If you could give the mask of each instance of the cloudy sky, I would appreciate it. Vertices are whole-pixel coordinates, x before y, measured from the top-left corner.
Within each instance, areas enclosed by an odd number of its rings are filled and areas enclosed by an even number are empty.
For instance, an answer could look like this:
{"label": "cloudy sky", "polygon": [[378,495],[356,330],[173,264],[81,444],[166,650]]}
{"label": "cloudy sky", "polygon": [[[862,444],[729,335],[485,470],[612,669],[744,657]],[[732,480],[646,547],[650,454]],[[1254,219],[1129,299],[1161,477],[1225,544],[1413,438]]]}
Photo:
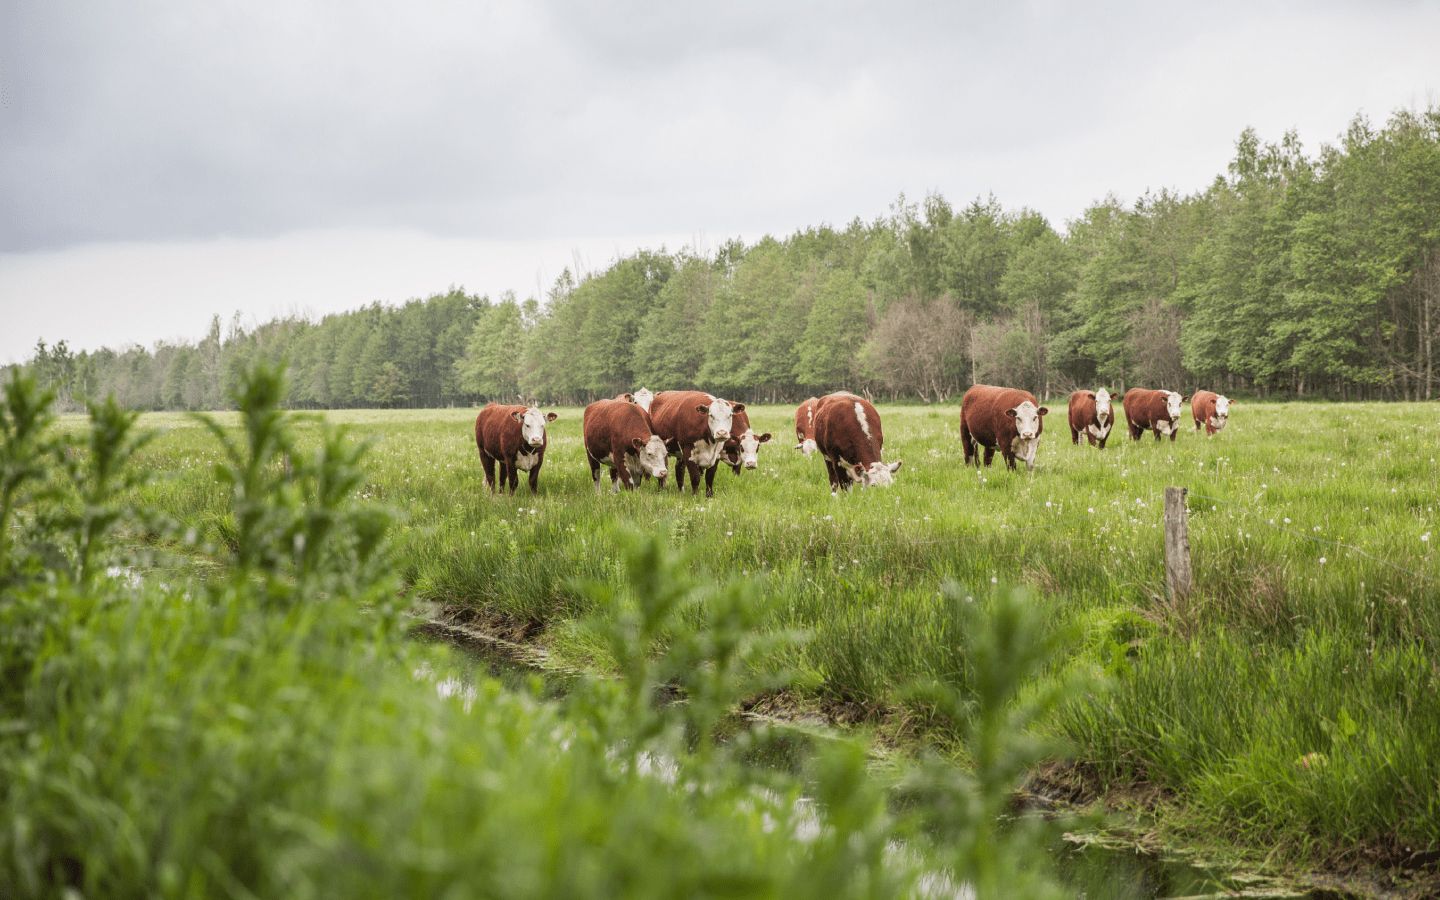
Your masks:
{"label": "cloudy sky", "polygon": [[567,266],[594,269],[639,246],[715,246],[725,239],[883,215],[896,196],[940,191],[957,203],[992,192],[1007,207],[1032,206],[1059,226],[1109,191],[1128,201],[1149,188],[1200,189],[1224,169],[1239,130],[1254,125],[1268,139],[1294,127],[1309,148],[1334,139],[1357,111],[1381,121],[1394,109],[1440,103],[1440,2],[1154,3],[795,3],[322,2],[5,0],[0,6],[0,363],[23,359],[39,336],[86,348],[200,335],[212,312],[257,320],[292,312],[313,314],[438,292],[455,283],[475,292],[534,294]]}

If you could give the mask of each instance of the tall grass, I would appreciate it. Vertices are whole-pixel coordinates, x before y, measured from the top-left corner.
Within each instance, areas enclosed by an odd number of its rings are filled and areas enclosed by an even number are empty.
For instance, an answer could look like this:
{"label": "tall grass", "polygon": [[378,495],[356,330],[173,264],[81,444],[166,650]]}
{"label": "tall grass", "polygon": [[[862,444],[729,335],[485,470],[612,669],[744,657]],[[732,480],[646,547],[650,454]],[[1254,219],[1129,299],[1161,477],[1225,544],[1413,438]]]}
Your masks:
{"label": "tall grass", "polygon": [[[743,763],[764,730],[719,745],[713,738],[736,701],[777,684],[776,668],[797,636],[771,625],[773,597],[741,572],[715,580],[697,547],[679,556],[657,535],[610,532],[596,565],[537,577],[538,601],[560,598],[589,620],[569,619],[571,635],[612,662],[618,677],[583,680],[563,702],[544,702],[485,677],[471,681],[449,652],[406,640],[384,509],[371,502],[364,449],[324,423],[299,424],[278,410],[279,376],[261,369],[243,386],[241,428],[210,420],[155,422],[168,430],[154,441],[114,406],[97,407],[77,440],[49,429],[45,398],[21,381],[0,408],[3,519],[9,526],[0,565],[0,879],[6,896],[665,896],[881,897],[913,895],[922,878],[950,889],[971,878],[982,897],[1005,896],[1008,875],[1024,874],[1032,894],[1056,892],[1037,847],[1050,829],[995,827],[996,805],[1013,792],[1028,760],[1027,722],[1011,719],[1023,679],[1053,648],[1024,597],[1002,593],[961,618],[972,646],[1013,650],[1016,663],[970,661],[975,682],[942,683],[931,697],[988,748],[972,779],[927,781],[915,812],[897,816],[857,746],[843,740],[807,758],[805,781]],[[126,573],[114,532],[224,559],[219,573],[170,585]],[[528,521],[496,577],[537,564]],[[138,453],[157,477],[144,487],[125,459]],[[656,705],[662,686],[682,691],[686,703]],[[417,584],[440,552],[408,567]],[[194,524],[157,525],[166,510]]]}
{"label": "tall grass", "polygon": [[[615,659],[577,623],[599,612],[574,579],[621,580],[616,535],[630,528],[668,530],[702,580],[761,574],[774,600],[757,626],[763,631],[805,630],[808,640],[778,653],[814,699],[875,719],[924,720],[902,688],[918,680],[955,678],[965,667],[962,638],[939,589],[952,578],[981,600],[1013,583],[1033,588],[1049,622],[1081,634],[1075,653],[1050,665],[1032,689],[1077,670],[1106,669],[1116,680],[1108,698],[1069,704],[1048,719],[1048,728],[1077,742],[1082,759],[1110,785],[1145,783],[1171,790],[1197,819],[1298,858],[1345,857],[1361,849],[1393,860],[1440,847],[1440,720],[1434,662],[1440,649],[1440,523],[1435,515],[1440,429],[1432,404],[1253,404],[1238,405],[1228,430],[1212,439],[1186,431],[1176,443],[1114,439],[1105,451],[1072,446],[1058,418],[1045,433],[1035,474],[963,468],[954,408],[885,408],[886,458],[906,461],[894,487],[831,498],[820,462],[792,452],[784,441],[765,446],[758,473],[720,474],[712,500],[646,489],[616,497],[592,494],[579,440],[579,410],[563,410],[553,426],[538,498],[487,496],[467,428],[473,411],[334,414],[375,443],[360,497],[383,500],[401,512],[395,559],[411,594],[510,622],[571,661],[609,668]],[[151,466],[172,474],[145,491],[145,502],[223,534],[223,500],[208,483],[206,444],[187,423],[160,418],[171,430],[146,452]],[[1197,589],[1189,605],[1179,609],[1163,601],[1161,491],[1169,484],[1188,486]],[[790,409],[751,407],[756,429],[789,434]]]}

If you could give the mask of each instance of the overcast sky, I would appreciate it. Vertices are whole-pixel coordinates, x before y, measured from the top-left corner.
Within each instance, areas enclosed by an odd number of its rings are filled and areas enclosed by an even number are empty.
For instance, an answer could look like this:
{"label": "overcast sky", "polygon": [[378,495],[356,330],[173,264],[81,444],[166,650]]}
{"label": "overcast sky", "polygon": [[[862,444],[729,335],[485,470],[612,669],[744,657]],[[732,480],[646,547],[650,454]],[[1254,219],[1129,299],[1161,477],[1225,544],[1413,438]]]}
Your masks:
{"label": "overcast sky", "polygon": [[1008,208],[1031,206],[1060,226],[1110,191],[1128,202],[1147,189],[1199,190],[1224,169],[1240,129],[1253,125],[1269,140],[1294,127],[1310,149],[1336,138],[1356,111],[1382,122],[1393,109],[1440,102],[1440,2],[1288,3],[813,3],[309,2],[4,0],[0,5],[0,363],[23,359],[39,336],[84,348],[200,336],[212,312],[258,320],[290,312],[315,314],[442,291],[454,283],[476,292],[533,294],[568,266],[595,269],[640,246],[679,248],[882,215],[900,192],[915,199],[937,190],[958,204],[991,192]]}

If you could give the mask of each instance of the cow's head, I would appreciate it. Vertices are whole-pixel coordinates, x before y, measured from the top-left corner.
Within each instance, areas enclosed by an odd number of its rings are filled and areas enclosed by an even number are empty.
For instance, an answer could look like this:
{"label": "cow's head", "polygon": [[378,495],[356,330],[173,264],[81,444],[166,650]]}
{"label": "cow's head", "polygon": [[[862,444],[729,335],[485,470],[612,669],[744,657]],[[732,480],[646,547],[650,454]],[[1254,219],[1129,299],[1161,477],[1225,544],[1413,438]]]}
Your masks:
{"label": "cow's head", "polygon": [[800,442],[795,445],[795,449],[808,456],[817,450],[818,446],[816,442],[813,438],[805,438],[798,434],[796,435]]}
{"label": "cow's head", "polygon": [[768,432],[757,436],[750,428],[743,434],[726,442],[724,453],[725,457],[736,475],[743,469],[758,469],[758,452],[760,445],[771,440],[772,435]]}
{"label": "cow's head", "polygon": [[656,478],[664,478],[668,475],[667,468],[668,456],[664,440],[656,435],[651,435],[648,440],[643,441],[639,438],[632,439],[633,451],[638,458],[639,466],[644,473]]}
{"label": "cow's head", "polygon": [[634,402],[648,413],[654,398],[653,392],[646,388],[642,388],[634,392],[632,396]]}
{"label": "cow's head", "polygon": [[1166,409],[1168,416],[1173,422],[1180,418],[1182,405],[1185,398],[1179,393],[1172,391],[1166,391]]}
{"label": "cow's head", "polygon": [[852,481],[858,483],[863,487],[882,487],[891,485],[894,481],[893,475],[902,465],[901,461],[887,464],[878,460],[867,467],[857,463],[852,466],[850,472]]}
{"label": "cow's head", "polygon": [[521,424],[521,433],[522,443],[531,447],[542,447],[545,443],[545,432],[547,423],[553,421],[558,417],[555,413],[543,413],[537,408],[532,406],[524,410],[512,413],[512,417]]}
{"label": "cow's head", "polygon": [[746,409],[743,403],[734,404],[718,398],[712,398],[708,404],[697,405],[696,410],[707,417],[707,428],[711,439],[723,441],[729,439],[732,426],[734,413]]}
{"label": "cow's head", "polygon": [[1231,403],[1229,398],[1222,396],[1217,396],[1211,424],[1217,431],[1223,428],[1227,422]]}
{"label": "cow's head", "polygon": [[1016,407],[1006,411],[1006,415],[1013,419],[1015,423],[1017,437],[1023,440],[1031,440],[1039,436],[1043,428],[1042,417],[1048,414],[1048,407],[1038,407],[1027,399]]}
{"label": "cow's head", "polygon": [[1107,417],[1113,416],[1112,398],[1107,389],[1102,387],[1095,392],[1095,399],[1097,419],[1102,421]]}

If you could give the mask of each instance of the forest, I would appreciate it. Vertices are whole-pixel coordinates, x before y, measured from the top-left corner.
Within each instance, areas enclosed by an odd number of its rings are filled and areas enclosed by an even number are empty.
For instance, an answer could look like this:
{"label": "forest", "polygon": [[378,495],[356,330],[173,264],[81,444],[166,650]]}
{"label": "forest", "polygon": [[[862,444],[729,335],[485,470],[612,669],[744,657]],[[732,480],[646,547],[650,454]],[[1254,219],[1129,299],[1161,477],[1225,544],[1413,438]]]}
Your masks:
{"label": "forest", "polygon": [[1107,196],[1060,230],[1038,213],[981,197],[959,207],[934,193],[918,203],[902,196],[878,219],[806,228],[783,238],[727,241],[716,249],[646,250],[614,261],[605,271],[562,274],[543,297],[479,296],[458,288],[396,306],[380,302],[320,319],[282,318],[256,325],[216,317],[198,341],[73,352],[64,341],[38,343],[25,367],[68,408],[111,393],[128,409],[223,409],[245,371],[258,361],[286,361],[290,373],[287,405],[293,408],[442,407],[515,397],[571,405],[643,385],[656,389],[701,388],[738,399],[775,402],[846,386],[889,399],[947,400],[975,381],[1019,386],[1048,397],[1080,385],[1198,387],[1263,398],[1432,399],[1438,387],[1434,347],[1440,327],[1440,104],[1421,111],[1396,111],[1381,128],[1358,115],[1337,142],[1308,153],[1293,132],[1271,144],[1249,129],[1240,135],[1226,172],[1196,193],[1150,192],[1129,204]]}

